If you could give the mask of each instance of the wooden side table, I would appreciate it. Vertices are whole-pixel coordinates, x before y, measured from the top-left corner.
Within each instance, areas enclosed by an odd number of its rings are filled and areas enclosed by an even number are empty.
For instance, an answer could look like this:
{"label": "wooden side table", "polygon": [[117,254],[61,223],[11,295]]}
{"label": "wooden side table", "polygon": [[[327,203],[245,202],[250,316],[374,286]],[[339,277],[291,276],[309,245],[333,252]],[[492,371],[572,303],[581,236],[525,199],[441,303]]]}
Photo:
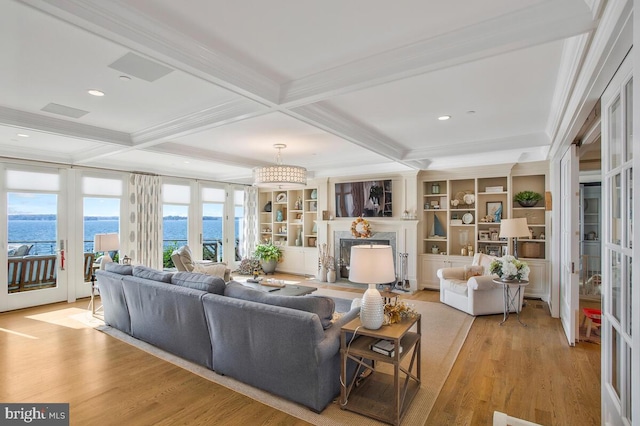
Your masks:
{"label": "wooden side table", "polygon": [[[421,346],[421,316],[398,323],[384,326],[377,330],[370,330],[362,327],[359,317],[341,327],[341,391],[340,404],[342,409],[347,409],[390,424],[399,425],[411,402],[420,387],[421,379],[421,366],[420,362]],[[395,350],[394,356],[389,356],[375,352],[369,348],[380,339],[393,340],[395,349],[402,346],[403,351]],[[350,383],[346,382],[347,360],[354,360],[358,365],[356,373]],[[379,362],[389,364],[392,370],[391,374],[380,371],[376,366]],[[409,365],[405,368],[400,363],[410,355]],[[347,340],[347,336],[355,333],[355,338]],[[416,331],[409,330],[416,324]]]}

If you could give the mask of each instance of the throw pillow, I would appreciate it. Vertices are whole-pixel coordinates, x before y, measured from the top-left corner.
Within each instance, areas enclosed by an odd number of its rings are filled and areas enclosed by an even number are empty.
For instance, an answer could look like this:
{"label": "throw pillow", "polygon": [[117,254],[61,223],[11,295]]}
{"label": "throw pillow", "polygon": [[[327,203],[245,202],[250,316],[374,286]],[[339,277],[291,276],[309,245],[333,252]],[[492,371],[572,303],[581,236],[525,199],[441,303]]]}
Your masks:
{"label": "throw pillow", "polygon": [[180,260],[186,269],[188,271],[192,271],[194,266],[193,263],[191,250],[189,246],[185,245],[185,246],[180,247],[177,251],[178,256],[179,254]]}
{"label": "throw pillow", "polygon": [[464,280],[468,280],[470,278],[475,276],[479,276],[483,275],[484,271],[484,267],[481,265],[465,265],[464,270]]}
{"label": "throw pillow", "polygon": [[227,265],[224,263],[214,263],[210,264],[194,263],[194,267],[193,272],[209,275],[217,277],[224,279],[227,268]]}

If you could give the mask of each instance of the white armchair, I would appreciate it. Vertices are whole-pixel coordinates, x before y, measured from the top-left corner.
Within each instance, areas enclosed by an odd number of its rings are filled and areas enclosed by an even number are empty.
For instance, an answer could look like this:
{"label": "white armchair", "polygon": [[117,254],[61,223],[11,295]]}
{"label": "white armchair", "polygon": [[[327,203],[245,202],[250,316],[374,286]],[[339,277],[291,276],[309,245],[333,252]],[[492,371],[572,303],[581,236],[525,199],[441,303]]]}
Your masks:
{"label": "white armchair", "polygon": [[223,262],[217,263],[207,260],[193,260],[193,256],[191,250],[188,245],[185,245],[172,252],[171,258],[177,270],[180,271],[194,272],[217,276],[224,279],[226,283],[232,279],[230,274],[231,270],[227,268],[227,264]]}
{"label": "white armchair", "polygon": [[[477,252],[474,256],[472,264],[464,267],[442,268],[436,272],[440,280],[440,298],[441,302],[474,316],[483,315],[500,314],[504,312],[504,285],[494,283],[493,279],[498,275],[490,275],[489,269],[491,261],[497,258]],[[524,293],[520,294],[520,308],[522,305]]]}

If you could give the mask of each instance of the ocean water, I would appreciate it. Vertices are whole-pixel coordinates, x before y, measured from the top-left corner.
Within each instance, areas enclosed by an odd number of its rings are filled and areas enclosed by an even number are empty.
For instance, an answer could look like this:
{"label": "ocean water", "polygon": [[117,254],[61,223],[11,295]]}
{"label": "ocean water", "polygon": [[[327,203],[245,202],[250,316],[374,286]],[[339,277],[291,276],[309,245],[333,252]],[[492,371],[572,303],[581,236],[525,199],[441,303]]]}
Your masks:
{"label": "ocean water", "polygon": [[[8,244],[13,245],[24,243],[35,244],[29,254],[50,254],[55,252],[56,244],[56,222],[52,220],[23,220],[13,219],[8,221]],[[100,233],[117,233],[119,229],[119,220],[90,220],[84,221],[84,252],[93,252],[93,235]],[[187,218],[183,219],[163,220],[164,246],[166,247],[175,242],[179,245],[187,243]],[[222,219],[203,220],[203,238],[205,242],[218,240],[222,239]],[[236,218],[236,240],[238,237],[238,231],[241,218]]]}

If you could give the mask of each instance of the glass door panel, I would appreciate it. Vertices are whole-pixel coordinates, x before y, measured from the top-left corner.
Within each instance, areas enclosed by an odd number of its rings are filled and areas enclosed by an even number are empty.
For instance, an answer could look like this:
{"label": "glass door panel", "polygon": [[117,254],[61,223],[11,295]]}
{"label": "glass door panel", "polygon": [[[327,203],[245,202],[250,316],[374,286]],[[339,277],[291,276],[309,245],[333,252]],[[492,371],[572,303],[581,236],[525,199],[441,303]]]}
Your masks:
{"label": "glass door panel", "polygon": [[163,204],[163,265],[166,269],[175,267],[171,258],[171,253],[181,246],[188,244],[188,218],[189,206],[185,205]]}

